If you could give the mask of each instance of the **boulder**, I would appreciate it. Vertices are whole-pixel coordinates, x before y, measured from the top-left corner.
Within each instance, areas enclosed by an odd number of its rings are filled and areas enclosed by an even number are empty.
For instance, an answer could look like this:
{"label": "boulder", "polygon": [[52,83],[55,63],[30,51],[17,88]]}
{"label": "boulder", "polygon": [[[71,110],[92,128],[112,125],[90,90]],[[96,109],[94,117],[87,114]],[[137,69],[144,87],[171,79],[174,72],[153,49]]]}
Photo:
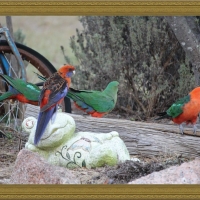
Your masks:
{"label": "boulder", "polygon": [[9,183],[10,184],[80,184],[80,180],[68,169],[62,167],[50,165],[47,161],[38,154],[25,149],[22,149],[18,154],[11,177]]}
{"label": "boulder", "polygon": [[166,169],[158,172],[154,172],[148,175],[135,180],[131,182],[128,183],[131,184],[200,184],[200,159],[198,158],[195,159],[195,160],[181,164],[180,166],[173,166]]}

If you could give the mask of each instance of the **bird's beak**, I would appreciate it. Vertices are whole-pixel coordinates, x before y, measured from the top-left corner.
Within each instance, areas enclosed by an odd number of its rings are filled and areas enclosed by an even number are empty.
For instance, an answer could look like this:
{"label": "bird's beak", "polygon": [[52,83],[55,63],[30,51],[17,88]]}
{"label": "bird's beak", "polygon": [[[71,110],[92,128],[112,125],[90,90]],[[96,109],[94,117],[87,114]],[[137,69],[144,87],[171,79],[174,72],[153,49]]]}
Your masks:
{"label": "bird's beak", "polygon": [[75,74],[75,69],[73,72],[74,76]]}

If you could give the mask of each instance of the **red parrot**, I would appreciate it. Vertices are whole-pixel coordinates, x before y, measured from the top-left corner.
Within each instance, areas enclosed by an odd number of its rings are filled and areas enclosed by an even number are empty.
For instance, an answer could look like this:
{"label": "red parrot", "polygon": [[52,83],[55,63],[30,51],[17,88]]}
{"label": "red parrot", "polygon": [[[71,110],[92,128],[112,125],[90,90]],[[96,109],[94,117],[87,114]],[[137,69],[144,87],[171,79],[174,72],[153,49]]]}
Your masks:
{"label": "red parrot", "polygon": [[75,70],[74,66],[68,65],[64,65],[57,72],[53,74],[44,82],[42,91],[41,92],[39,98],[40,110],[38,118],[38,121],[35,134],[34,143],[36,145],[37,145],[44,132],[46,127],[50,120],[54,121],[58,105],[59,104],[61,103],[66,95],[71,82],[71,77],[75,71]]}
{"label": "red parrot", "polygon": [[196,123],[198,115],[200,111],[200,87],[197,87],[191,91],[188,95],[180,99],[173,104],[172,105],[166,112],[158,113],[158,115],[162,117],[160,117],[155,120],[157,120],[165,118],[171,118],[174,123],[179,124],[179,127],[182,134],[183,134],[183,128],[182,123],[184,122],[187,124],[191,123],[192,125],[193,123],[193,133],[196,134],[197,126],[196,128]]}

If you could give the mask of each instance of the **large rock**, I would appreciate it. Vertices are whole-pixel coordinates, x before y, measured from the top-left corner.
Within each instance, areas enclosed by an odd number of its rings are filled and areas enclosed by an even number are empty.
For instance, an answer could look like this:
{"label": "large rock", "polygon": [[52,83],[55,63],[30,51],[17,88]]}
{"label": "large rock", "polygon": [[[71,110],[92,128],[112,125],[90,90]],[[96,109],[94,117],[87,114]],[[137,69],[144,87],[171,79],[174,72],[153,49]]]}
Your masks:
{"label": "large rock", "polygon": [[73,174],[72,175],[71,171],[65,168],[57,166],[50,165],[46,160],[36,153],[30,151],[25,149],[22,149],[19,153],[17,157],[13,171],[10,180],[9,184],[80,184],[80,180]]}
{"label": "large rock", "polygon": [[154,172],[148,175],[135,180],[129,183],[130,184],[200,184],[200,159],[198,158],[195,159],[195,160],[181,164],[180,166],[174,166],[158,172]]}
{"label": "large rock", "polygon": [[126,160],[130,160],[130,156],[126,146],[125,147],[124,141],[120,139],[119,134],[115,131],[108,133],[103,133],[81,132],[74,133],[75,129],[75,122],[73,118],[66,113],[62,112],[58,112],[55,119],[54,124],[50,121],[42,137],[37,146],[33,144],[34,138],[37,121],[34,117],[29,117],[24,120],[22,126],[26,132],[30,134],[28,141],[25,146],[25,148],[38,153],[44,157],[48,162],[52,164],[69,168],[86,167],[86,168],[99,167],[106,165],[112,166],[121,163],[125,162]]}

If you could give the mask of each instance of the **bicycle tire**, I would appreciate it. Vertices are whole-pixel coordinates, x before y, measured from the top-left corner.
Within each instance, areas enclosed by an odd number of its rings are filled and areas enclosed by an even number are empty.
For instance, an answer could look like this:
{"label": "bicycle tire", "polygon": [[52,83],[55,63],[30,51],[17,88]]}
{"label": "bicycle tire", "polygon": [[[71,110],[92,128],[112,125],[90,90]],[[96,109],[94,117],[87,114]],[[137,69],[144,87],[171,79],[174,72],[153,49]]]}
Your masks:
{"label": "bicycle tire", "polygon": [[[25,60],[31,63],[41,74],[47,78],[53,73],[55,73],[57,70],[55,68],[46,58],[36,51],[22,44],[15,42],[16,45],[20,54],[21,54],[23,60]],[[6,53],[13,54],[11,49],[6,40],[0,40],[0,52]],[[62,105],[63,111],[71,113],[71,103],[69,99],[69,98],[66,97],[63,104]]]}
{"label": "bicycle tire", "polygon": [[[36,68],[40,71],[43,76],[48,77],[53,73],[57,71],[53,65],[43,56],[36,51],[22,44],[15,42],[16,45],[20,54],[21,54],[23,60],[25,60],[29,62]],[[11,49],[6,40],[0,40],[0,52],[6,53],[13,54]]]}

